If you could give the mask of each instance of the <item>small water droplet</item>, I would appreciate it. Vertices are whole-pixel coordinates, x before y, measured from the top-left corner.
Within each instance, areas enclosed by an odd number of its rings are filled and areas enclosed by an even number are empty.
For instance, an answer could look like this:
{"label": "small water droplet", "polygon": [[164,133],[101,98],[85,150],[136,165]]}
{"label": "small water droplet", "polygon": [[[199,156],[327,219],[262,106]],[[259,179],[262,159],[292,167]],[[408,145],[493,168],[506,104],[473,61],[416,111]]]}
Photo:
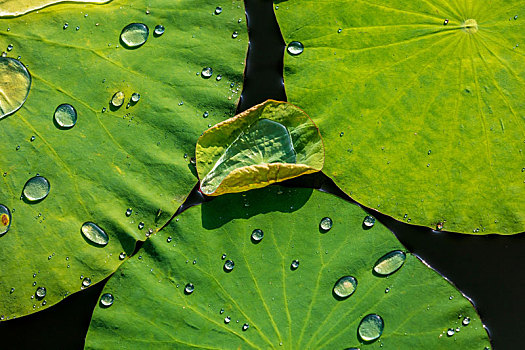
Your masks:
{"label": "small water droplet", "polygon": [[31,143],[32,142],[37,138],[34,136],[32,136],[30,139]]}
{"label": "small water droplet", "polygon": [[392,274],[401,268],[404,263],[406,258],[406,254],[403,251],[397,250],[388,253],[378,259],[373,268],[374,273],[382,276],[386,276]]}
{"label": "small water droplet", "polygon": [[245,331],[249,328],[249,324],[248,323],[244,323],[243,327],[242,325],[242,330]]}
{"label": "small water droplet", "polygon": [[126,254],[125,252],[121,252],[119,255],[119,259],[122,260],[124,260],[126,258]]}
{"label": "small water droplet", "polygon": [[8,52],[12,50],[13,49],[13,45],[11,44],[10,43],[7,47],[7,50]]}
{"label": "small water droplet", "polygon": [[90,286],[91,284],[91,279],[88,277],[87,277],[82,280],[82,287],[84,287],[85,288]]}
{"label": "small water droplet", "polygon": [[194,266],[197,262],[197,260],[195,258],[193,261]]}
{"label": "small water droplet", "polygon": [[141,97],[139,93],[134,92],[131,97],[131,102],[136,103],[140,100]]}
{"label": "small water droplet", "polygon": [[296,56],[300,54],[304,51],[304,47],[302,43],[297,41],[293,41],[289,43],[287,47],[287,52],[291,55]]}
{"label": "small water droplet", "polygon": [[375,314],[369,314],[362,319],[358,327],[358,331],[360,338],[364,341],[373,341],[378,339],[382,334],[384,327],[384,321],[379,315]]}
{"label": "small water droplet", "polygon": [[172,241],[172,237],[171,236],[167,237],[167,241],[166,239],[167,243],[170,243]]}
{"label": "small water droplet", "polygon": [[54,119],[57,124],[62,128],[68,129],[73,127],[76,123],[77,119],[77,112],[73,106],[69,104],[60,104],[56,109],[54,113]]}
{"label": "small water droplet", "polygon": [[326,232],[329,231],[332,227],[333,223],[332,219],[328,217],[325,217],[321,219],[319,226],[320,227],[322,231]]}
{"label": "small water droplet", "polygon": [[370,228],[374,226],[375,222],[375,218],[372,216],[368,215],[364,218],[363,223],[363,225],[368,228]]}
{"label": "small water droplet", "polygon": [[453,296],[451,296],[450,295],[449,300],[452,300],[453,298]]}
{"label": "small water droplet", "polygon": [[102,109],[102,113],[106,112],[107,108],[106,110],[106,107],[103,107]]}
{"label": "small water droplet", "polygon": [[216,14],[214,15],[218,15],[221,14],[223,10],[222,7],[218,6],[217,6],[214,12]]}
{"label": "small water droplet", "polygon": [[164,26],[159,24],[160,25],[156,25],[154,30],[154,34],[157,36],[159,36],[163,35],[165,31],[165,27]]}
{"label": "small water droplet", "polygon": [[35,296],[39,299],[41,299],[45,297],[46,295],[46,288],[44,287],[39,287],[36,289]]}
{"label": "small water droplet", "polygon": [[2,236],[8,232],[10,228],[11,224],[12,218],[9,208],[1,204],[0,205],[0,236]]}
{"label": "small water droplet", "polygon": [[186,294],[190,294],[193,293],[194,289],[194,285],[191,283],[187,283],[189,284],[186,284],[185,288],[185,292]]}
{"label": "small water droplet", "polygon": [[447,330],[447,336],[448,336],[450,337],[454,335],[455,333],[454,329],[450,328]]}
{"label": "small water droplet", "polygon": [[81,232],[84,237],[89,241],[99,246],[105,246],[108,244],[109,238],[105,231],[96,224],[92,222],[85,222],[81,228]]}
{"label": "small water droplet", "polygon": [[131,216],[133,210],[131,209],[133,208],[128,208],[126,211],[125,215],[128,217]]}
{"label": "small water droplet", "polygon": [[334,294],[341,298],[346,298],[350,296],[355,292],[357,285],[357,281],[355,277],[351,276],[344,276],[337,281],[334,286],[333,289]]}
{"label": "small water droplet", "polygon": [[291,264],[291,268],[292,270],[296,270],[299,266],[299,262],[300,264],[299,260],[293,260]]}
{"label": "small water droplet", "polygon": [[223,314],[224,313],[224,309],[222,307],[220,310],[220,314]]}
{"label": "small water droplet", "polygon": [[112,294],[110,293],[105,293],[101,296],[100,300],[100,304],[104,307],[108,307],[112,305],[114,301],[114,298]]}
{"label": "small water droplet", "polygon": [[224,264],[224,270],[227,272],[229,272],[233,270],[235,265],[233,261],[231,260],[226,260],[226,262]]}
{"label": "small water droplet", "polygon": [[10,294],[14,293],[15,289],[16,288],[11,288],[10,290]]}
{"label": "small water droplet", "polygon": [[221,258],[223,261],[226,257],[226,254],[223,254]]}
{"label": "small water droplet", "polygon": [[117,91],[112,97],[111,101],[110,101],[113,106],[117,108],[122,106],[124,102],[125,98],[125,94],[121,91]]}
{"label": "small water droplet", "polygon": [[231,319],[230,315],[229,317],[228,315],[226,318],[225,316],[224,323],[226,324],[230,323]]}
{"label": "small water droplet", "polygon": [[209,115],[209,114],[206,110],[203,114],[203,118],[207,118]]}
{"label": "small water droplet", "polygon": [[218,74],[220,75],[217,75],[216,80],[219,81],[222,79],[222,75]]}
{"label": "small water droplet", "polygon": [[48,196],[50,189],[50,185],[48,181],[45,177],[41,176],[35,176],[27,181],[23,189],[23,194],[26,199],[30,201],[37,201],[42,200]]}
{"label": "small water droplet", "polygon": [[385,291],[385,293],[389,293],[390,289],[391,288],[386,288]]}
{"label": "small water droplet", "polygon": [[264,236],[264,232],[260,229],[254,229],[252,232],[251,236],[252,242],[257,243],[258,243],[262,240]]}
{"label": "small water droplet", "polygon": [[465,317],[462,321],[462,323],[465,327],[466,326],[470,324],[470,319],[469,317]]}
{"label": "small water droplet", "polygon": [[513,17],[515,21],[516,20],[518,19],[518,15],[516,15]]}
{"label": "small water droplet", "polygon": [[207,79],[211,77],[213,73],[213,69],[210,67],[204,67],[201,72],[201,76],[205,79]]}
{"label": "small water droplet", "polygon": [[63,26],[63,28],[64,30],[68,28],[69,24],[66,22]]}
{"label": "small water droplet", "polygon": [[145,225],[144,222],[140,222],[138,225],[138,229],[141,230],[143,229]]}
{"label": "small water droplet", "polygon": [[130,48],[134,48],[139,47],[144,44],[147,40],[149,35],[149,28],[145,24],[141,23],[132,23],[124,27],[120,35],[120,38],[125,45]]}
{"label": "small water droplet", "polygon": [[235,30],[232,34],[232,38],[234,39],[238,37],[238,32],[236,31]]}
{"label": "small water droplet", "polygon": [[443,224],[444,226],[443,222],[438,222],[436,225],[436,230],[441,231],[443,228]]}
{"label": "small water droplet", "polygon": [[340,33],[342,32],[342,28],[339,28],[337,32]]}
{"label": "small water droplet", "polygon": [[449,22],[448,18],[447,20],[446,18],[443,23],[443,25],[447,25]]}

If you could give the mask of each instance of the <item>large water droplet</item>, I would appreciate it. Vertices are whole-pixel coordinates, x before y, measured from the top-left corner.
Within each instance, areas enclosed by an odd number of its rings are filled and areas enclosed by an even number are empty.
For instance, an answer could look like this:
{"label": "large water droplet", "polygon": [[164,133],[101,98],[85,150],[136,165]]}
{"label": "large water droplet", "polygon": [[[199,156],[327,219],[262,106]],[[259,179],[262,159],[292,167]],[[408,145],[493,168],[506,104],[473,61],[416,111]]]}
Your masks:
{"label": "large water droplet", "polygon": [[258,243],[262,240],[264,236],[264,232],[260,229],[255,229],[252,231],[251,238],[254,243]]}
{"label": "large water droplet", "polygon": [[324,217],[320,222],[319,227],[320,225],[321,230],[325,231],[325,232],[329,231],[332,227],[333,223],[331,218],[327,217]]}
{"label": "large water droplet", "polygon": [[135,92],[135,93],[132,94],[131,98],[131,102],[136,103],[140,100],[141,97],[140,94]]}
{"label": "large water droplet", "polygon": [[295,56],[300,54],[304,51],[304,47],[302,43],[297,41],[293,41],[288,44],[287,51],[289,54]]}
{"label": "large water droplet", "polygon": [[112,305],[114,301],[114,298],[112,294],[110,293],[106,293],[102,295],[100,300],[100,304],[105,307],[108,307]]}
{"label": "large water droplet", "polygon": [[132,23],[123,28],[120,37],[122,41],[126,46],[130,48],[134,48],[138,47],[142,45],[147,41],[149,34],[149,28],[145,24],[141,23]]}
{"label": "large water droplet", "polygon": [[363,225],[368,228],[370,228],[374,226],[375,222],[375,218],[372,216],[369,215],[365,217],[363,221]]}
{"label": "large water droplet", "polygon": [[192,283],[188,283],[187,285],[186,283],[185,289],[186,290],[184,290],[186,294],[190,294],[193,293],[194,289],[194,285]]}
{"label": "large water droplet", "polygon": [[30,201],[38,201],[46,198],[49,193],[50,189],[50,185],[48,181],[45,177],[39,176],[35,176],[27,181],[23,189],[23,194],[26,199]]}
{"label": "large water droplet", "polygon": [[39,299],[41,299],[45,297],[46,295],[46,288],[44,287],[38,287],[35,293],[36,297]]}
{"label": "large water droplet", "polygon": [[206,79],[210,78],[211,77],[213,73],[213,69],[210,67],[204,67],[201,72],[201,76]]}
{"label": "large water droplet", "polygon": [[67,129],[71,128],[76,125],[77,117],[77,113],[75,109],[72,105],[68,104],[60,104],[56,109],[54,115],[55,122],[62,128],[67,128]]}
{"label": "large water droplet", "polygon": [[381,257],[375,264],[372,270],[377,274],[384,276],[390,275],[400,269],[404,263],[406,258],[406,254],[403,251],[397,250],[388,253]]}
{"label": "large water droplet", "polygon": [[117,91],[113,96],[111,100],[111,104],[115,107],[117,108],[123,105],[125,98],[125,94],[121,91]]}
{"label": "large water droplet", "polygon": [[100,246],[104,246],[108,244],[109,238],[105,231],[93,222],[85,222],[81,228],[81,232],[86,239],[91,242],[95,244]]}
{"label": "large water droplet", "polygon": [[156,26],[154,30],[154,34],[157,36],[161,36],[165,32],[165,28],[164,26],[159,24],[159,25]]}
{"label": "large water droplet", "polygon": [[373,341],[379,338],[382,334],[384,328],[384,324],[383,320],[379,315],[373,314],[369,314],[362,319],[358,327],[358,331],[360,338],[364,341]]}
{"label": "large water droplet", "polygon": [[1,204],[0,205],[0,236],[1,236],[8,232],[11,224],[12,217],[9,209],[5,206]]}
{"label": "large water droplet", "polygon": [[343,298],[349,297],[351,295],[355,292],[357,285],[357,280],[352,276],[345,276],[341,278],[334,284],[333,291],[338,297]]}
{"label": "large water droplet", "polygon": [[17,111],[25,102],[29,93],[32,79],[26,67],[20,62],[12,58],[0,57],[0,88],[2,92],[0,95],[0,119],[1,119]]}
{"label": "large water droplet", "polygon": [[447,330],[447,336],[448,336],[450,337],[454,335],[455,333],[454,329],[450,328]]}
{"label": "large water droplet", "polygon": [[84,287],[85,288],[90,286],[91,284],[91,279],[89,277],[85,277],[82,281],[82,287]]}
{"label": "large water droplet", "polygon": [[232,271],[235,265],[233,261],[231,260],[226,260],[225,264],[224,265],[224,269],[227,273],[228,272]]}

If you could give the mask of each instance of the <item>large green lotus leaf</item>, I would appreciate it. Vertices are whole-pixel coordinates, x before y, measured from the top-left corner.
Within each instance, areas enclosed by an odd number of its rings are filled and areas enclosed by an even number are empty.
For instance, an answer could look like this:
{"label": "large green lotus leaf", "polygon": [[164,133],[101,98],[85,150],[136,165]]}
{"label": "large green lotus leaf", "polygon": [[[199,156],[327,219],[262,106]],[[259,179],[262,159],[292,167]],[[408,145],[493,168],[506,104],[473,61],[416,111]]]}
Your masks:
{"label": "large green lotus leaf", "polygon": [[[379,223],[365,230],[362,222],[366,214],[361,208],[330,195],[308,189],[287,189],[279,187],[270,187],[242,194],[226,195],[182,213],[178,220],[150,239],[136,255],[121,266],[108,282],[103,291],[112,295],[115,302],[109,307],[99,306],[95,309],[86,341],[87,349],[130,348],[183,348],[238,349],[242,348],[339,349],[348,347],[398,349],[481,349],[490,345],[487,334],[471,303],[445,279],[409,252],[401,268],[387,277],[374,274],[373,267],[382,256],[393,251],[405,251],[391,232]],[[380,315],[384,323],[383,335],[376,342],[363,342],[358,335],[358,327],[363,317],[370,314]],[[345,299],[332,294],[334,285],[342,276],[353,276],[357,281],[357,289]],[[319,229],[322,217],[330,217],[334,224],[328,232]],[[264,236],[258,243],[250,237],[255,229],[263,230]],[[228,259],[234,263],[234,269],[227,273]],[[193,293],[185,292],[188,282],[193,285]],[[291,265],[295,259],[300,263],[295,270]],[[470,324],[462,325],[467,316]]]}
{"label": "large green lotus leaf", "polygon": [[106,3],[112,0],[0,0],[0,16],[15,16],[20,15],[55,4],[66,1],[70,2],[93,3]]}
{"label": "large green lotus leaf", "polygon": [[196,147],[197,171],[201,180],[200,190],[207,195],[218,195],[226,193],[240,192],[266,186],[270,184],[321,170],[324,162],[324,150],[319,131],[310,118],[300,109],[288,103],[271,100],[267,100],[207,130],[199,139]]}
{"label": "large green lotus leaf", "polygon": [[[145,240],[147,232],[162,226],[176,210],[197,181],[195,167],[190,163],[197,139],[208,126],[234,114],[247,46],[247,35],[243,3],[239,0],[223,4],[222,13],[214,15],[217,4],[211,1],[134,0],[113,2],[104,5],[84,4],[61,4],[19,17],[0,20],[0,47],[14,46],[7,55],[20,58],[32,75],[32,86],[27,100],[19,111],[0,120],[0,202],[12,211],[11,229],[0,238],[0,314],[5,319],[27,314],[56,303],[69,294],[81,289],[81,275],[96,283],[115,271],[120,264],[119,253],[132,253],[137,240]],[[148,41],[136,50],[124,48],[119,39],[122,29],[133,22],[146,24],[150,29]],[[51,188],[47,198],[33,203],[21,198],[24,183],[38,173],[48,179]],[[89,244],[80,232],[84,222],[94,222],[108,234],[110,243],[103,247]],[[60,128],[53,118],[56,107],[65,103],[73,105],[78,114],[76,125],[69,129]],[[118,90],[126,93],[124,104],[118,109],[109,104],[112,97]],[[205,66],[213,68],[213,76],[207,80],[199,75]],[[47,295],[39,301],[34,295],[38,287],[46,287]],[[166,27],[163,36],[153,36],[153,30],[158,23]],[[133,92],[141,94],[140,100],[127,106]],[[209,118],[202,118],[205,111],[209,112]],[[132,209],[131,215],[126,215],[128,207]],[[232,39],[234,31],[239,35]]]}
{"label": "large green lotus leaf", "polygon": [[[525,56],[521,47],[525,38],[525,1],[474,1],[342,0],[326,2],[303,0],[290,0],[279,3],[276,15],[286,42],[299,41],[305,46],[300,55],[285,54],[284,77],[289,101],[304,109],[318,125],[325,142],[327,160],[324,170],[345,192],[361,203],[398,219],[435,228],[441,222],[445,230],[469,233],[517,233],[525,230],[525,159],[522,151],[525,147]],[[292,54],[301,50],[292,44]]]}

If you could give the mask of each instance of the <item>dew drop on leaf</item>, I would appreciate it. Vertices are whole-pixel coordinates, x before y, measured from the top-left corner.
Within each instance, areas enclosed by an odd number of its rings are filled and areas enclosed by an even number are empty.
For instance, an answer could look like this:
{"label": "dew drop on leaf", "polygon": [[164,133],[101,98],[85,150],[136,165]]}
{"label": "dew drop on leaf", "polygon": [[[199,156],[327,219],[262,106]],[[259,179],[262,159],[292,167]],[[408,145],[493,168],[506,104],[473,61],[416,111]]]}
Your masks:
{"label": "dew drop on leaf", "polygon": [[59,127],[68,129],[74,127],[77,121],[77,111],[72,105],[68,104],[60,104],[56,109],[54,115],[54,119]]}
{"label": "dew drop on leaf", "polygon": [[0,205],[0,236],[1,236],[5,234],[9,231],[12,219],[12,217],[9,209],[5,206],[1,204]]}
{"label": "dew drop on leaf", "polygon": [[322,218],[319,225],[321,229],[325,232],[329,231],[332,227],[333,223],[331,218],[327,217],[323,217],[325,218]]}
{"label": "dew drop on leaf", "polygon": [[228,272],[232,271],[235,265],[233,261],[231,260],[226,260],[226,262],[224,264],[224,270]]}
{"label": "dew drop on leaf", "polygon": [[46,288],[44,287],[38,287],[35,293],[36,297],[39,299],[41,299],[45,297],[46,295]]}
{"label": "dew drop on leaf", "polygon": [[363,225],[368,228],[370,228],[374,226],[375,222],[375,218],[372,216],[368,215],[364,218],[363,223]]}
{"label": "dew drop on leaf", "polygon": [[117,91],[113,96],[111,100],[111,104],[115,107],[117,108],[122,106],[124,102],[125,96],[125,94],[121,91]]}
{"label": "dew drop on leaf", "polygon": [[138,47],[142,45],[147,41],[149,34],[149,28],[145,24],[141,23],[132,23],[123,28],[120,37],[122,41],[126,46],[130,48],[134,48]]}
{"label": "dew drop on leaf", "polygon": [[333,289],[334,294],[341,298],[345,298],[350,296],[355,292],[357,285],[357,280],[355,277],[351,276],[344,276],[337,281],[334,286]]}
{"label": "dew drop on leaf", "polygon": [[1,119],[17,111],[25,102],[29,93],[32,79],[26,67],[19,61],[12,58],[2,57],[0,60],[0,86],[2,86],[2,93],[0,96],[0,119]]}
{"label": "dew drop on leaf", "polygon": [[90,286],[91,284],[91,279],[89,277],[85,277],[82,281],[82,287],[85,288]]}
{"label": "dew drop on leaf", "polygon": [[375,314],[369,314],[362,319],[358,327],[358,331],[360,338],[364,341],[373,341],[379,338],[382,334],[384,327],[384,321],[379,315]]}
{"label": "dew drop on leaf", "polygon": [[50,189],[50,185],[48,181],[45,177],[41,176],[35,176],[27,181],[23,189],[23,194],[26,199],[30,201],[38,201],[46,198],[49,193]]}
{"label": "dew drop on leaf", "polygon": [[187,285],[186,283],[185,289],[186,290],[184,290],[186,294],[190,294],[193,293],[194,289],[194,285],[192,283],[188,283]]}
{"label": "dew drop on leaf", "polygon": [[258,243],[262,240],[264,236],[264,232],[260,229],[255,229],[252,231],[251,238],[254,243]]}
{"label": "dew drop on leaf", "polygon": [[397,250],[388,253],[378,259],[373,268],[373,271],[377,274],[382,276],[386,276],[391,274],[395,272],[401,268],[404,263],[406,258],[406,254],[403,251]]}
{"label": "dew drop on leaf", "polygon": [[300,54],[304,51],[304,47],[302,43],[297,41],[293,41],[289,43],[287,47],[287,51],[290,55],[295,56],[299,55]]}
{"label": "dew drop on leaf", "polygon": [[105,307],[108,307],[112,305],[114,301],[114,298],[112,294],[110,293],[105,293],[101,296],[100,303],[101,305]]}
{"label": "dew drop on leaf", "polygon": [[81,232],[84,237],[90,242],[94,243],[96,245],[101,246],[105,246],[108,244],[109,238],[105,231],[96,224],[92,222],[85,222],[81,228]]}
{"label": "dew drop on leaf", "polygon": [[213,69],[210,67],[204,67],[201,72],[201,76],[205,79],[207,79],[211,77],[213,73]]}
{"label": "dew drop on leaf", "polygon": [[165,32],[165,28],[164,26],[159,24],[159,25],[156,26],[154,30],[154,34],[157,36],[161,36]]}

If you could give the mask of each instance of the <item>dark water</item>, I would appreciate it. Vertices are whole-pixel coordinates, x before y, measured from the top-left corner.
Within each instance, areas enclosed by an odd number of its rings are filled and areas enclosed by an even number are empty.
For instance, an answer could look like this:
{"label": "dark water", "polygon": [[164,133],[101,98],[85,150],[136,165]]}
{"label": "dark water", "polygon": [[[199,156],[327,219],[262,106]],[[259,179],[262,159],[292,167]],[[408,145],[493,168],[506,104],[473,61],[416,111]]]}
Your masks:
{"label": "dark water", "polygon": [[[525,268],[525,233],[512,236],[481,236],[477,237],[444,232],[434,234],[430,229],[408,225],[379,214],[374,213],[378,220],[391,229],[408,249],[419,256],[454,283],[458,288],[472,299],[491,334],[494,349],[521,349],[521,331],[525,329],[525,303],[522,299],[522,292],[525,288],[525,280],[522,276]],[[92,313],[104,284],[100,283],[80,293],[74,294],[53,307],[29,316],[0,324],[0,348],[82,349]],[[250,44],[243,94],[238,108],[239,112],[268,99],[287,100],[282,78],[284,43],[274,16],[272,2],[267,0],[245,0],[248,16]],[[305,186],[323,189],[347,199],[326,177],[317,175],[286,182],[290,186]],[[194,203],[201,201],[202,197],[194,193],[191,199]]]}

